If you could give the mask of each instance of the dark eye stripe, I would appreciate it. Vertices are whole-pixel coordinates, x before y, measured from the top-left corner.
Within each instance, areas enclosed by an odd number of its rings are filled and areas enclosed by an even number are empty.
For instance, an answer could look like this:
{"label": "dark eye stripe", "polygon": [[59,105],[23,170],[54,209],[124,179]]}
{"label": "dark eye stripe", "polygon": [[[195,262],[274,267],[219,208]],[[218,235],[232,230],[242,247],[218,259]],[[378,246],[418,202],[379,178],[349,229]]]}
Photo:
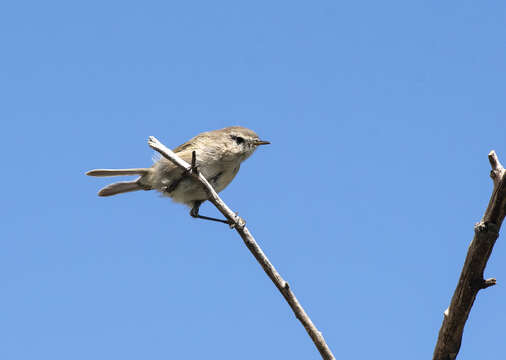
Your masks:
{"label": "dark eye stripe", "polygon": [[245,140],[243,140],[245,139],[239,136],[231,135],[231,138],[236,141],[237,144],[241,144],[244,143]]}

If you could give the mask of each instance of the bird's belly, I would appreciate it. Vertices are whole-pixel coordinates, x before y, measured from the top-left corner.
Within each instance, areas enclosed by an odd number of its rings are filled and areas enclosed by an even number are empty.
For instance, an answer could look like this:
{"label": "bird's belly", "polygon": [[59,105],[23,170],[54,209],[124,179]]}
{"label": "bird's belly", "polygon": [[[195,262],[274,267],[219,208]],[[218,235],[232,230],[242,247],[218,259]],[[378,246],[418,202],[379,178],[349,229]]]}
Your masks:
{"label": "bird's belly", "polygon": [[[175,201],[181,203],[190,204],[196,201],[203,201],[208,199],[208,196],[202,185],[197,181],[189,176],[181,179],[174,190],[170,193],[165,193]],[[236,168],[232,168],[229,170],[224,170],[216,171],[206,178],[217,192],[221,192],[233,179],[237,173],[238,169],[238,165]],[[204,172],[210,172],[208,171],[203,171],[204,176],[205,176]]]}
{"label": "bird's belly", "polygon": [[193,179],[188,177],[182,180],[177,186],[174,191],[168,194],[175,202],[190,204],[195,201],[203,201],[208,198],[207,194],[200,183]]}

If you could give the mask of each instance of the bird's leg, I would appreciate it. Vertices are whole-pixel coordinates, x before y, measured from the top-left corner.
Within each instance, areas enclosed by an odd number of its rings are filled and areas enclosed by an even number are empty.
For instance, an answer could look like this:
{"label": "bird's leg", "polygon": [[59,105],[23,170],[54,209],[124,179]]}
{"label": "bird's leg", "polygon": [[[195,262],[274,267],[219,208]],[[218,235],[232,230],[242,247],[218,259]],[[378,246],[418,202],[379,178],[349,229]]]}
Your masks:
{"label": "bird's leg", "polygon": [[190,212],[190,214],[192,217],[201,219],[213,221],[220,222],[230,225],[231,224],[230,221],[226,220],[218,219],[216,218],[199,215],[199,211],[200,205],[204,202],[202,201],[195,201],[193,206]]}
{"label": "bird's leg", "polygon": [[[199,200],[195,201],[193,206],[190,212],[191,217],[207,220],[218,222],[221,222],[230,225],[230,221],[199,215],[199,209],[203,201],[197,201]],[[196,162],[196,151],[192,151],[192,157],[191,166],[189,170],[188,171],[189,175],[196,174],[198,174],[198,166]]]}

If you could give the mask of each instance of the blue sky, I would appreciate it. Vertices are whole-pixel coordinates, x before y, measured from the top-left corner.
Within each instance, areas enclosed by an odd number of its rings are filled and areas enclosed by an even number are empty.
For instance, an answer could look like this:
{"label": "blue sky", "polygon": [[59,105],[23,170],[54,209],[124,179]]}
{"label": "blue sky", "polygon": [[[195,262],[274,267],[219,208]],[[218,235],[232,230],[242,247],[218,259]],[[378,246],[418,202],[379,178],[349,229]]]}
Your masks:
{"label": "blue sky", "polygon": [[[319,359],[318,353],[282,298],[234,232],[221,225],[193,220],[185,207],[148,191],[101,199],[95,193],[110,180],[84,177],[84,171],[99,167],[148,167],[154,152],[146,144],[147,136],[154,135],[173,148],[200,132],[237,124],[251,128],[273,144],[260,149],[245,163],[235,180],[221,195],[228,205],[246,219],[250,230],[281,274],[285,277],[338,358],[430,359],[442,318],[455,287],[474,228],[488,202],[492,186],[487,155],[492,148],[506,164],[505,48],[505,3],[497,1],[267,2],[204,1],[182,2],[111,2],[17,1],[0,5],[0,117],[2,125],[2,185],[0,273],[0,358],[5,359],[166,359],[170,358]],[[489,262],[485,277],[497,277],[499,284],[479,294],[466,328],[460,358],[497,359],[504,355],[506,245],[501,235]],[[209,204],[202,206],[202,214],[217,215]]]}

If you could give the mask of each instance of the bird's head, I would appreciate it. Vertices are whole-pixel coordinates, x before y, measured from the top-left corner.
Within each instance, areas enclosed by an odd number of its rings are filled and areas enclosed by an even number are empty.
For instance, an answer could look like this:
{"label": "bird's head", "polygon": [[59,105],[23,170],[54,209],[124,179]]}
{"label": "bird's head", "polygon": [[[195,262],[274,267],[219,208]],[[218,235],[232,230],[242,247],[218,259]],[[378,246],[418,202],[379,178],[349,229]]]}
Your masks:
{"label": "bird's head", "polygon": [[246,159],[255,151],[258,146],[270,144],[270,142],[268,141],[261,140],[257,134],[253,131],[247,128],[238,126],[234,126],[223,129],[223,133],[229,149],[229,151],[241,156],[243,162]]}

